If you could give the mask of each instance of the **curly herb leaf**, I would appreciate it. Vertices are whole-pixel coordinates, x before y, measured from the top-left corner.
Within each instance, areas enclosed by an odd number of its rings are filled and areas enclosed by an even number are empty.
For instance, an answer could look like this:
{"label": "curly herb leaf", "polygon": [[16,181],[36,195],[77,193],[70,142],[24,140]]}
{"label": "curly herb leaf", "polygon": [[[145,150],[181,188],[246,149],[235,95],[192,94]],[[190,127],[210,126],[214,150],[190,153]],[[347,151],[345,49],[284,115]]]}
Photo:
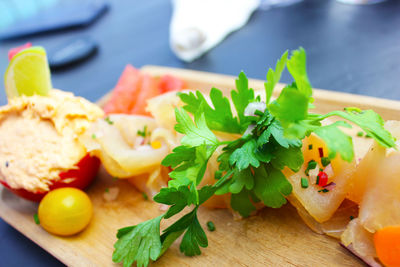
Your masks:
{"label": "curly herb leaf", "polygon": [[150,260],[156,260],[159,256],[161,252],[160,227],[160,222],[163,217],[162,215],[160,216],[145,222],[141,223],[134,227],[131,227],[127,232],[128,228],[119,232],[118,241],[114,245],[115,250],[112,257],[112,260],[117,263],[123,261],[123,266],[131,266],[135,261],[139,267],[144,266],[148,266]]}
{"label": "curly herb leaf", "polygon": [[288,181],[281,171],[270,166],[266,167],[262,166],[259,168],[255,169],[255,181],[254,190],[255,194],[266,206],[274,208],[279,208],[287,202],[285,196],[288,196],[292,191],[292,185]]}
{"label": "curly herb leaf", "polygon": [[268,104],[270,101],[275,86],[279,81],[281,77],[281,75],[286,65],[287,60],[288,56],[288,51],[285,51],[283,55],[281,57],[277,62],[275,68],[275,72],[273,69],[269,68],[266,78],[267,81],[264,84],[266,95],[266,103]]}
{"label": "curly herb leaf", "polygon": [[377,113],[372,110],[366,110],[364,111],[357,108],[347,108],[343,111],[334,111],[320,117],[321,119],[333,116],[338,116],[352,122],[357,125],[365,131],[368,135],[372,137],[381,145],[388,148],[395,146],[394,138],[384,127],[384,120]]}
{"label": "curly herb leaf", "polygon": [[251,202],[250,197],[250,191],[244,188],[239,192],[239,193],[231,195],[231,200],[230,204],[233,210],[238,211],[241,216],[246,217],[250,216],[252,212],[254,212],[256,209],[253,203]]}
{"label": "curly herb leaf", "polygon": [[351,125],[342,121],[338,121],[330,125],[320,127],[314,130],[315,134],[322,138],[327,145],[329,153],[329,158],[334,158],[336,155],[336,153],[339,153],[343,160],[350,162],[354,159],[354,152],[353,147],[352,138],[341,131],[338,127],[339,126],[351,128]]}
{"label": "curly herb leaf", "polygon": [[244,72],[241,72],[235,82],[236,82],[236,89],[238,90],[232,90],[231,93],[231,98],[237,112],[242,130],[244,131],[247,127],[250,122],[248,117],[244,115],[244,111],[248,104],[256,100],[254,95],[254,90],[248,87],[248,80]]}
{"label": "curly herb leaf", "polygon": [[296,86],[300,92],[312,102],[313,101],[312,96],[312,88],[307,75],[306,66],[306,51],[301,47],[297,50],[293,51],[290,58],[287,62],[287,67],[290,74],[291,74],[295,81]]}
{"label": "curly herb leaf", "polygon": [[298,89],[292,85],[285,87],[282,91],[277,100],[273,101],[268,107],[271,113],[277,118],[282,121],[296,121],[303,120],[307,118],[309,102],[309,98],[305,95]]}
{"label": "curly herb leaf", "polygon": [[176,108],[175,112],[177,123],[175,126],[175,130],[180,133],[185,134],[181,141],[181,144],[186,146],[193,147],[203,145],[203,144],[208,145],[217,145],[218,141],[216,137],[212,131],[208,128],[205,119],[205,114],[200,110],[194,115],[195,122],[193,122],[189,115],[185,110]]}
{"label": "curly herb leaf", "polygon": [[258,167],[260,164],[259,160],[257,158],[256,154],[256,149],[257,145],[255,139],[250,139],[252,140],[247,141],[242,147],[235,150],[231,155],[229,159],[229,162],[231,166],[235,166],[240,171],[245,169],[249,167],[250,165],[254,167]]}
{"label": "curly herb leaf", "polygon": [[187,93],[179,93],[178,95],[182,101],[186,104],[183,108],[190,113],[195,114],[199,109],[202,104],[203,106],[204,112],[207,125],[211,130],[221,131],[231,133],[241,133],[241,126],[238,121],[236,117],[233,117],[230,103],[228,99],[224,97],[221,91],[213,87],[210,92],[210,97],[213,107],[208,104],[201,92],[196,91],[196,96],[193,92]]}

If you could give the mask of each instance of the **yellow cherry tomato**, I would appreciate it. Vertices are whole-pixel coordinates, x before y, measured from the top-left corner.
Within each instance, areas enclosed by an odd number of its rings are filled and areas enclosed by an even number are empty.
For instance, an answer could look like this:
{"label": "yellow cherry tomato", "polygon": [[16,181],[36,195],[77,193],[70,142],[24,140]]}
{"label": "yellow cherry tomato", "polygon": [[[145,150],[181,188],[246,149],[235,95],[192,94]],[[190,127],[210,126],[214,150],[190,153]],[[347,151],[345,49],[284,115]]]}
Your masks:
{"label": "yellow cherry tomato", "polygon": [[83,230],[89,223],[92,217],[93,211],[92,204],[90,199],[85,192],[75,188],[68,188],[61,188],[50,191],[40,202],[38,211],[38,215],[41,226],[47,231],[53,234],[64,236],[67,236],[75,234]]}

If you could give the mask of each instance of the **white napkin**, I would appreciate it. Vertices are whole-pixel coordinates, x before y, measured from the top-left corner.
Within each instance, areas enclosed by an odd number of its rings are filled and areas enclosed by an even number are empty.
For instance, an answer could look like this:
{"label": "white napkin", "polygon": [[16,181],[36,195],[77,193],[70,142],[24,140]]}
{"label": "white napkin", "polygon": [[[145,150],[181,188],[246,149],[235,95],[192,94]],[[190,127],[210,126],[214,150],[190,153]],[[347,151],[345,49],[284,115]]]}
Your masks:
{"label": "white napkin", "polygon": [[253,12],[260,5],[260,0],[172,0],[174,10],[170,26],[170,45],[173,52],[183,61],[190,62],[196,59],[219,43],[230,33],[240,28],[245,25]]}

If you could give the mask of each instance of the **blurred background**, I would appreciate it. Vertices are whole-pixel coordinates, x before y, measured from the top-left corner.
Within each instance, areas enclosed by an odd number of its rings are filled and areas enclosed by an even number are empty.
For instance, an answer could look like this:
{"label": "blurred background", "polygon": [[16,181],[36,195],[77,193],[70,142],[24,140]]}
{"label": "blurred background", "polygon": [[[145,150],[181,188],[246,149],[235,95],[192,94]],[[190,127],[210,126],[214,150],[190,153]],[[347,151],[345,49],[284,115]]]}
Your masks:
{"label": "blurred background", "polygon": [[[308,53],[308,71],[313,87],[395,99],[400,99],[397,84],[397,79],[400,69],[400,1],[388,0],[378,4],[368,5],[353,5],[334,0],[304,0],[288,6],[270,8],[269,2],[280,2],[277,0],[261,1],[262,5],[253,12],[249,20],[241,29],[230,34],[214,48],[193,62],[188,63],[181,60],[174,54],[169,45],[170,24],[173,11],[172,1],[164,0],[141,1],[137,0],[100,1],[92,0],[72,0],[68,1],[52,0],[0,0],[0,37],[7,38],[7,28],[13,33],[42,20],[66,17],[70,27],[41,34],[0,40],[0,72],[4,73],[8,63],[7,52],[10,48],[29,42],[44,46],[49,52],[64,44],[83,37],[88,37],[98,45],[98,53],[82,63],[69,68],[53,71],[52,79],[55,87],[72,91],[93,101],[99,98],[114,86],[125,65],[129,63],[137,67],[150,64],[192,69],[235,75],[244,70],[249,77],[264,79],[268,67],[273,65],[284,50],[297,48],[302,45]],[[215,19],[217,23],[229,16],[230,5],[228,3],[224,10],[220,10],[218,18],[211,18],[206,14],[200,14],[205,20]],[[0,90],[0,104],[6,103],[4,90]],[[78,21],[77,26],[67,19],[75,15]],[[40,14],[49,8],[53,17]],[[92,15],[77,15],[76,9],[82,12],[86,11]],[[284,76],[282,81],[287,82],[288,76]]]}
{"label": "blurred background", "polygon": [[[228,1],[162,0],[141,1],[136,0],[0,0],[0,73],[4,73],[8,63],[8,50],[28,42],[45,47],[54,60],[60,51],[69,57],[76,57],[80,61],[63,67],[63,61],[54,63],[52,78],[54,87],[73,92],[94,102],[114,87],[126,64],[131,64],[138,68],[150,64],[236,75],[242,70],[251,78],[264,79],[269,66],[274,66],[276,61],[285,50],[304,47],[308,56],[308,74],[313,87],[400,100],[400,90],[398,79],[400,72],[400,0],[377,1],[373,0],[235,0]],[[0,220],[0,255],[3,266],[41,265],[58,266],[59,262]],[[180,34],[188,24],[192,30],[197,24],[204,31],[190,30],[184,38]],[[0,105],[7,103],[2,82],[0,88]],[[194,49],[188,56],[179,49]],[[282,78],[282,82],[290,82],[287,73]],[[189,8],[187,2],[201,7]],[[183,1],[187,1],[185,6],[181,6]],[[207,47],[199,48],[206,43]]]}

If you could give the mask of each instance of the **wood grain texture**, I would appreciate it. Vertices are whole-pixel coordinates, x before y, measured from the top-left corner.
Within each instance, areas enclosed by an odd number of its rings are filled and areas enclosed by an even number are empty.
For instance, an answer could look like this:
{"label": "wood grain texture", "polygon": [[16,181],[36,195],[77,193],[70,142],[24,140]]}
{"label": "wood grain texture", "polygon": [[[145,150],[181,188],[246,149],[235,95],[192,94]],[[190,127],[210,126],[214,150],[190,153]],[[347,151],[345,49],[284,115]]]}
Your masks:
{"label": "wood grain texture", "polygon": [[[186,257],[179,252],[178,242],[153,266],[363,266],[359,260],[340,247],[336,239],[312,232],[302,221],[293,207],[289,204],[280,209],[266,208],[260,211],[257,216],[242,220],[234,220],[229,210],[211,210],[201,207],[199,218],[203,225],[210,220],[215,223],[216,231],[207,233],[209,240],[209,247],[202,250],[203,255],[195,257]],[[1,218],[68,266],[112,266],[111,257],[117,229],[144,221],[162,213],[158,204],[144,200],[141,194],[131,185],[125,181],[115,181],[101,168],[96,181],[87,189],[94,206],[94,218],[86,230],[76,236],[65,238],[50,235],[34,223],[33,216],[36,212],[37,205],[18,198],[4,189],[0,189],[0,214]],[[372,108],[377,111],[386,119],[395,119],[400,110],[400,102],[319,90],[315,90],[317,110],[323,112],[348,106],[358,106],[364,108]],[[185,79],[189,88],[208,90],[212,85],[224,90],[234,87],[234,77],[199,72],[151,66],[146,66],[143,70],[154,75],[170,73]],[[121,190],[116,201],[106,202],[103,197],[106,188],[117,187]],[[250,80],[250,85],[254,88],[263,88],[263,81]],[[362,145],[357,153],[363,153],[366,147],[361,141]],[[162,222],[162,229],[172,222]],[[105,98],[98,102],[103,103]]]}

